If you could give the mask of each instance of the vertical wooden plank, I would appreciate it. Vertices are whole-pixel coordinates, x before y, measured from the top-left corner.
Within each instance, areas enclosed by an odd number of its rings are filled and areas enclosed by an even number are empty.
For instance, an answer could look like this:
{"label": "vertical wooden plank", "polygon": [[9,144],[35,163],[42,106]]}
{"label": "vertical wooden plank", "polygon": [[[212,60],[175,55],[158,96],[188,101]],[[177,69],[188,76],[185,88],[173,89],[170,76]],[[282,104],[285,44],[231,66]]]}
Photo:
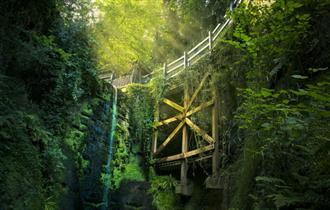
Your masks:
{"label": "vertical wooden plank", "polygon": [[[158,128],[154,128],[154,131],[152,145],[152,153],[155,154],[157,150],[158,133]],[[154,116],[154,122],[159,122],[159,104],[160,103],[156,102]]]}
{"label": "vertical wooden plank", "polygon": [[[188,170],[188,164],[187,159],[183,159],[181,163],[181,187],[181,192],[184,192],[188,184],[187,174]],[[186,77],[184,83],[184,109],[187,109],[189,101],[188,85],[187,70],[187,65],[188,67],[187,60],[187,55],[185,51],[184,53],[184,65]],[[188,152],[188,132],[186,123],[183,127],[182,132],[182,153],[184,153]],[[186,113],[186,112],[187,111],[183,112]]]}
{"label": "vertical wooden plank", "polygon": [[219,167],[219,130],[218,126],[219,116],[219,93],[215,85],[213,88],[214,105],[212,109],[212,136],[215,141],[215,146],[212,158],[212,173],[213,177],[216,177],[218,175]]}
{"label": "vertical wooden plank", "polygon": [[[187,159],[183,159],[181,163],[181,172],[180,185],[183,187],[187,185],[188,183],[187,175],[188,169],[188,164]],[[185,124],[182,130],[182,153],[188,152],[188,145],[187,140],[188,142],[188,136],[187,127]]]}
{"label": "vertical wooden plank", "polygon": [[212,44],[212,33],[213,32],[209,31],[209,50],[211,51],[213,47]]}
{"label": "vertical wooden plank", "polygon": [[166,80],[167,72],[167,65],[168,64],[164,63],[163,70],[163,75]]}
{"label": "vertical wooden plank", "polygon": [[186,69],[189,65],[188,61],[188,57],[186,51],[184,51],[184,61],[183,59],[184,63],[184,68]]}

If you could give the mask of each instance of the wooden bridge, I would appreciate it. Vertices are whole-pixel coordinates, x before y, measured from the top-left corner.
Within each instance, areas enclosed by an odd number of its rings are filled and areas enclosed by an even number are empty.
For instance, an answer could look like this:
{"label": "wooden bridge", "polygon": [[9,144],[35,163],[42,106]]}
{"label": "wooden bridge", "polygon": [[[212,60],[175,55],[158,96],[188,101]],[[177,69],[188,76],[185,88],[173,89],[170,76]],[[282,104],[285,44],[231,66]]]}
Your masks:
{"label": "wooden bridge", "polygon": [[[221,188],[219,181],[220,175],[218,174],[219,170],[220,161],[219,150],[219,94],[216,87],[211,87],[212,91],[211,98],[207,101],[203,101],[199,104],[196,104],[196,99],[200,96],[201,92],[211,75],[207,73],[200,81],[193,91],[187,80],[183,81],[183,85],[179,88],[179,92],[172,94],[165,95],[161,102],[157,106],[154,118],[154,130],[152,146],[152,152],[156,160],[157,167],[167,167],[180,166],[180,184],[176,187],[176,192],[185,195],[191,195],[192,191],[192,186],[187,177],[189,163],[208,159],[212,159],[212,175],[207,179],[206,186],[209,188]],[[210,54],[216,44],[216,40],[220,37],[223,31],[232,23],[232,19],[226,19],[225,15],[225,22],[216,26],[213,31],[209,31],[208,36],[190,50],[188,52],[184,52],[182,56],[168,64],[165,63],[162,69],[156,70],[149,74],[137,78],[134,72],[130,75],[116,79],[112,79],[108,73],[100,76],[101,78],[109,81],[119,88],[123,88],[129,84],[135,82],[148,83],[157,72],[162,72],[166,82],[180,75],[187,73],[187,69],[204,57]],[[211,112],[209,122],[211,126],[211,131],[209,132],[203,129],[191,119],[194,115],[207,109]],[[192,135],[199,136],[203,139],[203,143],[197,145],[193,148],[189,146],[189,140]],[[231,10],[240,4],[243,0],[235,0],[231,5]],[[160,116],[166,112],[174,115],[164,119],[160,119]],[[180,140],[177,138],[181,138],[181,149],[175,154],[171,154],[175,148],[178,149]],[[183,102],[176,95],[183,96]],[[168,134],[165,138],[159,133]],[[175,146],[170,148],[171,143]],[[189,95],[190,91],[194,94]]]}

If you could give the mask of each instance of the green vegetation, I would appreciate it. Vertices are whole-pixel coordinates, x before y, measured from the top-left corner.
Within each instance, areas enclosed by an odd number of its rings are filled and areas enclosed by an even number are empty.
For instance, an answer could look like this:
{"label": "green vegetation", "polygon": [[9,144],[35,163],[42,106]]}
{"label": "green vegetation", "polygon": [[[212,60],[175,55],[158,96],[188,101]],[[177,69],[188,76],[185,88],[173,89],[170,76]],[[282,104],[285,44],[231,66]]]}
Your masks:
{"label": "green vegetation", "polygon": [[97,0],[97,7],[99,10],[99,20],[95,28],[96,32],[96,36],[100,46],[98,49],[98,57],[100,69],[104,71],[114,71],[118,74],[126,74],[130,73],[135,65],[139,64],[139,68],[144,68],[149,67],[152,62],[152,58],[153,40],[156,33],[162,22],[162,6],[161,1],[144,0],[140,1],[129,1],[107,0]]}
{"label": "green vegetation", "polygon": [[113,173],[112,171],[111,183],[110,185],[111,189],[115,190],[119,188],[123,181],[144,181],[145,179],[144,174],[141,167],[141,162],[136,156],[136,150],[129,139],[128,126],[127,122],[123,121],[117,126],[116,137],[115,139],[116,141],[114,146],[115,150],[112,163],[112,167]]}
{"label": "green vegetation", "polygon": [[[1,1],[0,6],[1,13],[0,36],[0,55],[1,59],[0,76],[0,108],[0,137],[1,141],[0,154],[1,171],[0,176],[1,195],[0,202],[0,208],[8,210],[15,209],[20,210],[62,209],[60,205],[65,205],[65,196],[70,196],[73,185],[77,185],[85,176],[84,170],[89,166],[89,160],[84,153],[87,144],[84,137],[88,135],[86,122],[82,106],[91,103],[93,109],[102,104],[102,100],[95,98],[107,95],[110,88],[100,83],[96,77],[96,65],[92,48],[94,40],[87,26],[87,20],[85,15],[89,6],[85,1],[76,1],[71,6],[62,1]],[[69,180],[69,174],[80,178]],[[93,114],[90,109],[90,118]],[[93,101],[97,102],[94,106]]]}
{"label": "green vegetation", "polygon": [[[325,2],[319,4],[314,1],[277,1],[270,5],[264,4],[248,4],[247,8],[238,9],[233,15],[236,22],[234,29],[222,43],[225,48],[219,49],[214,58],[218,57],[219,69],[219,82],[222,87],[227,84],[226,88],[233,91],[230,96],[230,100],[223,102],[224,109],[229,106],[237,107],[234,115],[224,112],[223,126],[232,130],[237,130],[238,134],[231,131],[226,138],[226,147],[236,148],[227,154],[230,160],[222,167],[228,167],[237,181],[233,183],[237,187],[231,192],[232,200],[232,206],[241,209],[279,209],[290,208],[313,209],[325,209],[329,204],[329,192],[327,182],[330,174],[326,171],[329,166],[323,161],[328,158],[329,146],[328,142],[329,128],[325,122],[329,119],[328,83],[329,77],[328,68],[329,64],[327,59],[330,54],[329,50],[320,50],[329,45],[329,41],[325,41],[325,31],[319,32],[320,28],[325,28],[328,23],[320,16],[325,15],[326,8],[330,4]],[[234,91],[232,87],[242,88]],[[225,82],[229,77],[231,82]],[[228,93],[223,96],[228,99]],[[234,162],[233,168],[229,166]]]}
{"label": "green vegetation", "polygon": [[[129,128],[130,136],[132,143],[141,147],[136,150],[143,151],[143,156],[144,162],[147,163],[152,159],[151,154],[151,144],[154,109],[154,100],[151,93],[151,88],[147,85],[132,84],[128,87],[127,94],[127,101],[129,116],[129,123],[130,127]],[[146,170],[147,165],[145,165]]]}
{"label": "green vegetation", "polygon": [[[217,204],[208,203],[211,195],[222,201],[221,208],[245,210],[254,209],[303,209],[307,210],[330,209],[330,162],[330,123],[330,76],[329,72],[330,60],[330,1],[302,0],[246,1],[233,11],[228,11],[227,16],[233,18],[233,24],[225,30],[211,54],[171,81],[167,81],[159,70],[148,84],[133,84],[128,86],[124,92],[119,91],[117,123],[110,174],[106,174],[105,168],[111,123],[113,88],[98,78],[98,73],[106,71],[120,75],[128,74],[134,70],[140,70],[143,74],[159,68],[162,64],[178,57],[205,37],[223,18],[230,1],[170,0],[159,1],[145,0],[138,1],[102,0],[93,1],[81,0],[37,0],[25,1],[0,1],[0,210],[43,210],[100,209],[103,204],[104,187],[109,185],[111,193],[121,191],[131,180],[130,186],[139,186],[139,193],[150,187],[148,196],[152,196],[154,207],[161,210],[184,209],[204,206],[218,208]],[[220,91],[220,115],[219,134],[221,142],[220,174],[226,176],[223,193],[217,194],[202,190],[198,193],[202,198],[182,199],[174,192],[176,181],[172,176],[157,175],[152,165],[155,161],[151,155],[151,146],[155,108],[171,88],[185,81],[190,85],[190,97],[207,71],[212,75],[191,107],[211,99],[214,86]],[[195,164],[189,171],[189,177],[201,190],[203,183],[211,168],[202,162],[198,167],[204,171],[195,171]],[[190,116],[204,130],[210,131],[210,109]],[[195,134],[189,139],[191,148],[204,142],[201,136]]]}
{"label": "green vegetation", "polygon": [[148,174],[146,170],[149,166],[151,159],[151,142],[153,117],[153,99],[150,93],[150,89],[147,85],[132,84],[127,89],[127,93],[123,95],[121,101],[123,102],[119,111],[122,119],[120,119],[117,125],[114,147],[114,153],[112,163],[112,174],[110,175],[102,174],[103,183],[109,184],[111,189],[116,190],[120,187],[120,185],[126,181],[145,181]]}
{"label": "green vegetation", "polygon": [[151,178],[151,185],[150,192],[153,196],[153,203],[156,207],[156,208],[160,210],[179,209],[178,203],[178,198],[174,192],[175,184],[176,182],[174,178],[170,176],[154,176],[154,174]]}

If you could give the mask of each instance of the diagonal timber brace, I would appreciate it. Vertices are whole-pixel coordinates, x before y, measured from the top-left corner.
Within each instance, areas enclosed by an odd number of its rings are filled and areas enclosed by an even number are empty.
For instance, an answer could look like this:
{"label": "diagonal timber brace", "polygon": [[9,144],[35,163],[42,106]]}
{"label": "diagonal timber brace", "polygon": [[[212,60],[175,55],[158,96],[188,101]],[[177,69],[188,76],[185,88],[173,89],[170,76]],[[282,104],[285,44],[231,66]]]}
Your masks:
{"label": "diagonal timber brace", "polygon": [[173,138],[182,127],[183,125],[184,127],[185,121],[184,119],[172,132],[162,144],[160,145],[155,153],[155,155],[159,154],[166,146]]}
{"label": "diagonal timber brace", "polygon": [[215,142],[213,138],[207,134],[207,132],[202,129],[191,121],[190,119],[186,118],[186,122],[197,134],[201,135],[203,139],[207,141],[207,142],[211,144]]}
{"label": "diagonal timber brace", "polygon": [[181,112],[184,112],[184,107],[183,107],[172,101],[168,99],[164,98],[163,101],[164,103]]}
{"label": "diagonal timber brace", "polygon": [[[154,124],[154,128],[156,128],[174,122],[178,120],[182,120],[184,117],[183,113],[178,115],[174,116],[159,122],[155,122]],[[207,102],[203,103],[200,105],[192,109],[186,113],[186,117],[188,117],[195,113],[200,111],[214,104],[214,99],[211,100]]]}

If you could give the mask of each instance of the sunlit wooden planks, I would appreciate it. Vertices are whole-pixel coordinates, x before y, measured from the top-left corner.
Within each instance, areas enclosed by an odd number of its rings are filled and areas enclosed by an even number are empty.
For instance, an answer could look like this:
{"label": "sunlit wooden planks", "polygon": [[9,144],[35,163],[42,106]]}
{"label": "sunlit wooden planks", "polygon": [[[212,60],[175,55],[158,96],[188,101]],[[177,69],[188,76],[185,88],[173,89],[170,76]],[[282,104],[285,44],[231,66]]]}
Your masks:
{"label": "sunlit wooden planks", "polygon": [[[159,122],[155,122],[154,125],[155,128],[174,122],[178,120],[182,120],[184,117],[183,113],[178,115],[174,116]],[[197,107],[196,107],[192,109],[186,113],[186,117],[188,117],[195,113],[200,111],[210,106],[214,103],[214,99],[211,100],[207,102],[203,103]]]}
{"label": "sunlit wooden planks", "polygon": [[187,117],[206,108],[210,106],[214,103],[214,99],[211,100],[207,102],[203,103],[197,107],[192,109],[186,113],[186,115]]}
{"label": "sunlit wooden planks", "polygon": [[185,111],[184,110],[184,107],[183,107],[172,101],[168,99],[164,98],[163,101],[165,103],[175,109],[181,112]]}
{"label": "sunlit wooden planks", "polygon": [[180,115],[177,115],[173,117],[171,117],[165,120],[159,122],[155,122],[154,125],[155,128],[165,125],[166,125],[170,123],[174,122],[178,120],[182,120],[183,119],[183,115],[182,114],[178,114]]}
{"label": "sunlit wooden planks", "polygon": [[212,144],[204,147],[193,150],[190,151],[185,153],[181,153],[179,154],[166,157],[158,159],[157,162],[159,163],[163,162],[179,160],[179,159],[188,158],[210,150],[214,149],[214,145]]}

